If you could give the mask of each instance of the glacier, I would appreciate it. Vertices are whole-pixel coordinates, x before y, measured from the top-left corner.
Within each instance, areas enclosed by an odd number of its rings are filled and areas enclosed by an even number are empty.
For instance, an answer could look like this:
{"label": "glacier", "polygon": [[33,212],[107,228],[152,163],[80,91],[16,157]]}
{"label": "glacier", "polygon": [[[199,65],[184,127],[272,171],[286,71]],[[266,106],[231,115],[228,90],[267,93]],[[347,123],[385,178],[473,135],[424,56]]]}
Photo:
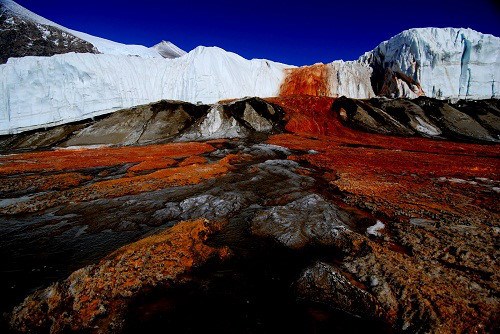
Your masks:
{"label": "glacier", "polygon": [[372,73],[372,69],[364,63],[353,61],[334,61],[334,62],[327,64],[330,72],[329,80],[329,91],[332,96],[346,96],[354,98],[370,98],[375,97],[370,80]]}
{"label": "glacier", "polygon": [[214,103],[222,99],[250,96],[276,96],[284,76],[284,69],[291,66],[260,59],[248,60],[236,54],[214,47],[198,47],[185,55],[176,59],[153,58],[114,55],[69,53],[50,57],[34,57],[10,58],[6,64],[0,65],[0,134],[8,134],[90,118],[117,110],[164,99],[179,100],[195,103]]}
{"label": "glacier", "polygon": [[373,67],[387,68],[405,74],[419,83],[426,96],[444,99],[453,98],[482,99],[500,96],[500,89],[498,83],[500,79],[500,38],[487,34],[483,34],[471,29],[455,28],[416,28],[404,31],[388,40],[383,42],[372,51],[366,53],[359,60]]}
{"label": "glacier", "polygon": [[45,57],[33,57],[9,58],[7,63],[0,65],[0,135],[20,132],[90,118],[117,110],[164,99],[181,100],[194,103],[214,103],[220,100],[251,96],[266,97],[279,95],[284,88],[290,88],[290,94],[309,94],[352,97],[362,99],[378,96],[415,98],[422,95],[443,99],[475,99],[498,98],[500,88],[500,38],[469,29],[455,28],[419,28],[407,30],[380,44],[354,61],[339,61],[300,68],[263,59],[247,60],[238,55],[216,47],[199,47],[187,53],[170,42],[163,41],[152,47],[122,44],[66,28],[35,14],[11,0],[0,0],[3,10],[45,27],[50,26],[64,31],[92,44],[101,54],[69,53]]}

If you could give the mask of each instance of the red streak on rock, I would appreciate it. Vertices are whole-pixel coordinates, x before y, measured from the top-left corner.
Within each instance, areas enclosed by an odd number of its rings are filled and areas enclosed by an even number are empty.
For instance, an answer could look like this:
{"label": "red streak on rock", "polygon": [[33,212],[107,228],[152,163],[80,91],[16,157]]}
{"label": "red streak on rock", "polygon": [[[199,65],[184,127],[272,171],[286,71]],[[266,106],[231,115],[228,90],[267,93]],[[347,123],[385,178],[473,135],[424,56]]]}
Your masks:
{"label": "red streak on rock", "polygon": [[193,155],[197,155],[213,151],[214,147],[205,143],[192,142],[188,143],[172,143],[161,145],[152,145],[145,147],[105,147],[93,149],[75,149],[37,152],[31,153],[25,153],[0,157],[0,175],[10,175],[14,174],[73,170],[120,165],[128,163],[141,163],[145,161],[150,161],[168,158],[184,158]]}
{"label": "red streak on rock", "polygon": [[[494,326],[498,321],[498,301],[487,297],[488,289],[470,294],[470,281],[479,282],[495,291],[498,287],[498,267],[490,254],[494,254],[494,227],[500,219],[498,208],[498,193],[492,187],[497,186],[500,175],[500,145],[481,145],[429,139],[397,137],[361,132],[343,126],[336,115],[331,113],[328,99],[313,97],[284,97],[272,99],[285,110],[289,122],[286,129],[294,133],[271,136],[267,142],[305,152],[312,150],[317,152],[288,158],[309,164],[323,172],[323,178],[333,188],[342,194],[342,200],[350,205],[369,212],[383,220],[395,235],[391,242],[363,242],[358,253],[345,260],[351,265],[343,268],[361,282],[372,275],[389,277],[391,289],[381,291],[373,290],[384,305],[391,323],[402,317],[410,320],[414,312],[429,312],[429,323],[440,332],[485,332],[485,326]],[[417,226],[419,220],[429,225]],[[462,281],[465,274],[471,277]],[[455,270],[455,266],[463,271]]]}
{"label": "red streak on rock", "polygon": [[340,119],[340,115],[330,109],[336,98],[307,96],[288,96],[265,99],[282,107],[286,115],[286,130],[301,136],[299,137],[290,136],[285,134],[273,136],[273,138],[286,138],[283,142],[290,140],[290,145],[297,149],[306,148],[321,150],[325,144],[332,146],[365,146],[378,146],[384,149],[411,151],[440,154],[472,156],[496,157],[500,155],[499,145],[484,145],[445,141],[414,137],[400,137],[369,133],[344,126]]}
{"label": "red streak on rock", "polygon": [[328,67],[323,64],[316,64],[314,65],[291,69],[286,70],[286,76],[284,81],[280,88],[279,96],[300,95],[327,96],[330,94],[328,81],[329,75]]}
{"label": "red streak on rock", "polygon": [[23,176],[7,178],[0,181],[0,193],[6,193],[10,192],[31,190],[34,191],[63,190],[75,187],[81,184],[82,182],[91,180],[92,176],[85,175],[78,173],[61,173],[63,174],[49,175],[43,175]]}
{"label": "red streak on rock", "polygon": [[181,166],[186,166],[198,164],[203,164],[207,163],[207,159],[201,156],[192,156],[187,158],[178,165]]}
{"label": "red streak on rock", "polygon": [[[284,97],[269,99],[274,103],[278,104],[284,109],[288,119],[287,130],[296,133],[275,135],[268,139],[270,143],[298,150],[314,150],[320,153],[291,158],[298,160],[305,160],[320,169],[330,171],[325,176],[334,185],[342,191],[352,195],[353,200],[360,201],[370,198],[375,203],[392,203],[392,205],[380,206],[379,210],[389,216],[402,209],[409,211],[421,206],[435,213],[444,208],[453,212],[458,212],[466,216],[474,216],[470,206],[465,205],[479,189],[471,183],[442,182],[437,180],[441,177],[472,181],[477,177],[498,180],[500,172],[498,160],[500,154],[499,145],[481,145],[412,137],[408,138],[368,133],[351,129],[342,125],[338,116],[329,109],[333,99],[317,97]],[[481,201],[486,205],[493,205],[494,196],[483,196]],[[456,208],[457,203],[465,202],[463,206]],[[449,203],[454,203],[455,209]]]}
{"label": "red streak on rock", "polygon": [[138,173],[146,171],[152,171],[169,167],[175,166],[177,163],[177,161],[171,158],[165,157],[166,158],[148,159],[128,169],[128,173],[132,176]]}
{"label": "red streak on rock", "polygon": [[[481,214],[470,210],[479,210],[479,207],[469,205],[475,198],[475,193],[483,190],[469,183],[451,183],[447,181],[440,182],[439,178],[467,180],[472,182],[477,177],[498,180],[500,171],[498,163],[498,146],[489,146],[439,141],[417,138],[397,138],[370,134],[372,138],[364,143],[362,137],[357,140],[322,136],[315,139],[283,134],[270,137],[270,143],[300,150],[314,150],[320,153],[291,158],[297,160],[304,160],[318,168],[328,171],[324,176],[342,192],[350,194],[352,201],[371,202],[379,213],[393,217],[399,209],[409,212],[423,208],[429,212],[437,213],[441,210],[458,213],[465,217],[469,216],[479,218]],[[494,205],[494,196],[482,196],[480,207]]]}
{"label": "red streak on rock", "polygon": [[169,229],[121,248],[106,257],[97,264],[86,267],[76,271],[64,281],[56,283],[44,290],[40,290],[26,299],[14,312],[11,320],[12,326],[21,331],[49,331],[53,333],[60,333],[69,330],[94,332],[97,325],[97,332],[116,332],[116,327],[123,325],[125,315],[130,302],[134,297],[155,287],[169,288],[188,281],[193,268],[201,266],[210,261],[221,261],[231,257],[228,247],[213,247],[206,245],[207,239],[222,228],[222,224],[210,223],[202,218],[194,221],[181,222]]}
{"label": "red streak on rock", "polygon": [[275,98],[268,98],[267,101],[274,103],[282,107],[285,110],[286,130],[295,133],[322,135],[329,135],[337,132],[338,126],[331,110],[331,106],[335,99],[327,97],[318,97],[303,95],[290,96]]}
{"label": "red streak on rock", "polygon": [[238,156],[229,155],[214,163],[197,164],[163,169],[144,175],[125,177],[103,181],[77,188],[71,189],[57,193],[52,193],[42,194],[34,197],[28,201],[21,204],[16,204],[0,209],[1,213],[13,214],[23,212],[35,212],[66,203],[70,201],[73,202],[88,201],[103,198],[111,198],[148,192],[169,187],[197,184],[207,179],[221,176],[227,173],[231,167],[230,162],[239,160]]}

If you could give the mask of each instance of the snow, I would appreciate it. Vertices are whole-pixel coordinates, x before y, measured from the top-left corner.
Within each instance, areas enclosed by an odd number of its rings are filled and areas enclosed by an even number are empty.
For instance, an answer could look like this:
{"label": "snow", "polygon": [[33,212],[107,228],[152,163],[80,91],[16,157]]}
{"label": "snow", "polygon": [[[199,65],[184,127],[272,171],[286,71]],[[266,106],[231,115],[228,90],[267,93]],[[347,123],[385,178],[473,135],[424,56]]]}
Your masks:
{"label": "snow", "polygon": [[[161,54],[154,48],[150,48],[140,45],[128,45],[112,41],[67,28],[40,16],[32,12],[11,0],[0,0],[0,4],[4,9],[13,13],[18,16],[27,20],[33,21],[42,25],[48,25],[60,29],[94,45],[100,53],[116,55],[126,55],[139,56],[145,58],[163,58]],[[180,53],[185,52],[171,43],[170,48],[176,52]]]}
{"label": "snow", "polygon": [[380,44],[375,50],[368,52],[359,59],[367,64],[377,60],[396,71],[400,71],[419,82],[423,90],[427,96],[439,98],[460,98],[481,99],[499,95],[500,65],[500,38],[487,34],[483,34],[471,29],[453,28],[419,28],[407,30]]}
{"label": "snow", "polygon": [[238,124],[237,120],[232,117],[227,117],[224,112],[222,105],[214,105],[208,112],[205,118],[201,123],[199,127],[194,126],[194,131],[186,133],[181,140],[203,140],[225,138],[235,138],[244,137],[247,133],[246,129],[242,127]]}
{"label": "snow", "polygon": [[284,69],[291,66],[258,59],[247,60],[237,55],[215,47],[199,47],[177,59],[149,58],[100,54],[83,54],[71,53],[46,57],[34,57],[12,58],[5,64],[0,65],[0,134],[17,133],[23,131],[81,120],[121,109],[165,99],[180,100],[192,102],[214,103],[222,99],[250,96],[276,96],[284,76]]}
{"label": "snow", "polygon": [[98,144],[94,145],[77,146],[59,147],[55,148],[56,151],[75,151],[86,150],[99,149],[107,147],[112,147],[112,145],[110,144]]}
{"label": "snow", "polygon": [[379,232],[385,228],[385,224],[383,223],[379,220],[377,220],[375,225],[371,226],[367,228],[367,234],[379,237],[380,235],[381,237],[381,232]]}
{"label": "snow", "polygon": [[425,121],[420,117],[416,114],[414,117],[418,124],[414,128],[419,132],[423,134],[426,134],[433,137],[436,136],[440,135],[441,133],[440,129],[433,125]]}
{"label": "snow", "polygon": [[163,41],[159,43],[152,47],[152,49],[156,50],[162,57],[170,59],[175,58],[182,56],[186,54],[186,52],[175,45],[172,42],[168,41]]}

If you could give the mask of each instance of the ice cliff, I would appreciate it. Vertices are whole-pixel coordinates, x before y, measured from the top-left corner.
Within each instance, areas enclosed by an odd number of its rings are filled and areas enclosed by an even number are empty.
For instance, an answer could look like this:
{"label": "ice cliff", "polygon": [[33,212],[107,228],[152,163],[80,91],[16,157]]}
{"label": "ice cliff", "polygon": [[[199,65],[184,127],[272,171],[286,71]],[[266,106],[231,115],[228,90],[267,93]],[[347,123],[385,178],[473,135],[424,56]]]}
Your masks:
{"label": "ice cliff", "polygon": [[359,60],[372,66],[375,73],[379,72],[382,76],[387,69],[404,74],[419,83],[426,96],[440,98],[461,98],[478,99],[498,97],[500,93],[500,38],[487,34],[483,34],[471,29],[451,28],[419,28],[407,30],[382,43],[373,50],[362,56]]}
{"label": "ice cliff", "polygon": [[15,133],[26,130],[84,119],[116,110],[163,99],[181,100],[195,103],[199,102],[212,103],[222,99],[249,96],[276,96],[284,75],[284,69],[289,66],[265,60],[247,60],[237,55],[215,47],[199,47],[184,56],[176,59],[162,59],[100,54],[80,54],[72,53],[47,57],[34,57],[12,58],[5,64],[0,66],[0,134]]}

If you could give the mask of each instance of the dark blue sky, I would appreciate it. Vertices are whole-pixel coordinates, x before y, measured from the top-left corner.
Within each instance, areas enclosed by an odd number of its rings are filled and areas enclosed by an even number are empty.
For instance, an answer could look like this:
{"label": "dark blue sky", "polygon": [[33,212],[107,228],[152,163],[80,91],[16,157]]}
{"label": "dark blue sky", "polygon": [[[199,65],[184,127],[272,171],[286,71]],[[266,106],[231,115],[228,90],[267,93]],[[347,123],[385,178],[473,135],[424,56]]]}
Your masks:
{"label": "dark blue sky", "polygon": [[500,7],[493,1],[483,0],[461,1],[444,0],[388,1],[326,1],[316,0],[290,1],[254,0],[250,1],[226,0],[142,0],[138,1],[106,0],[17,0],[18,3],[43,16],[67,27],[124,43],[152,46],[163,39],[169,40],[187,51],[199,45],[218,46],[248,58],[264,58],[296,65],[312,64],[316,62],[328,62],[339,59],[350,60],[358,58],[361,54],[372,49],[380,42],[408,28],[432,26],[441,27],[469,27],[482,32],[500,36]]}

